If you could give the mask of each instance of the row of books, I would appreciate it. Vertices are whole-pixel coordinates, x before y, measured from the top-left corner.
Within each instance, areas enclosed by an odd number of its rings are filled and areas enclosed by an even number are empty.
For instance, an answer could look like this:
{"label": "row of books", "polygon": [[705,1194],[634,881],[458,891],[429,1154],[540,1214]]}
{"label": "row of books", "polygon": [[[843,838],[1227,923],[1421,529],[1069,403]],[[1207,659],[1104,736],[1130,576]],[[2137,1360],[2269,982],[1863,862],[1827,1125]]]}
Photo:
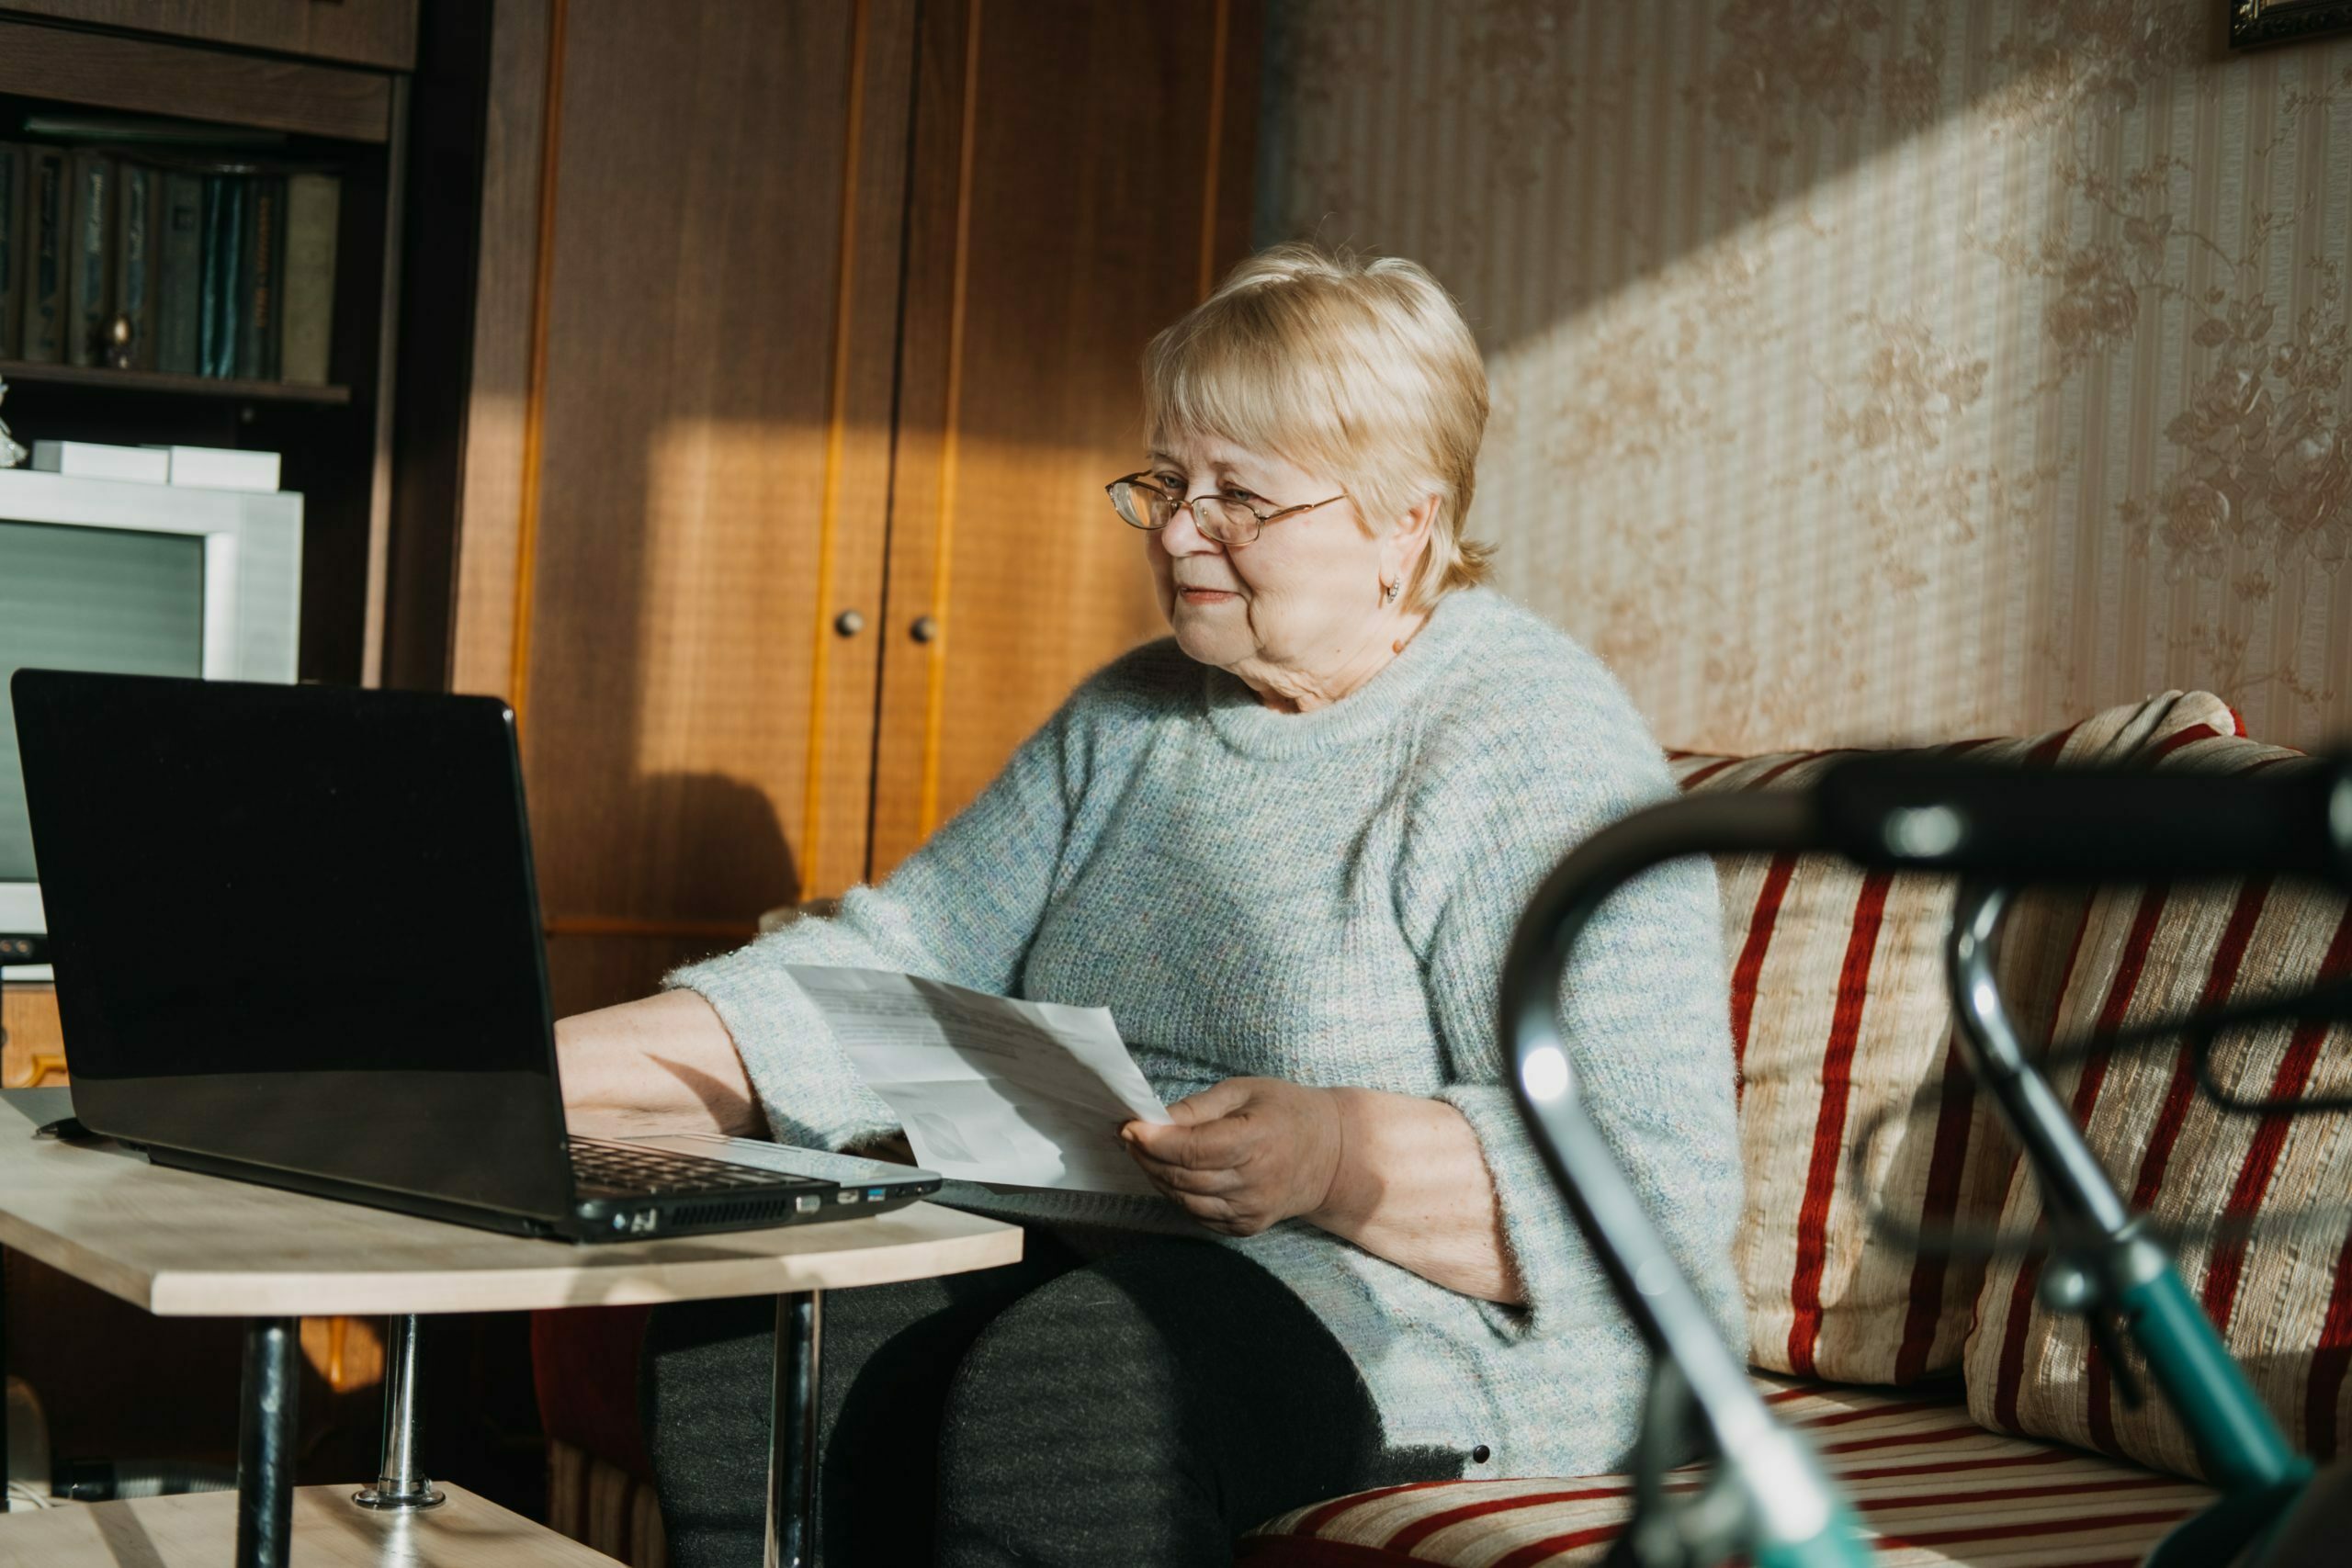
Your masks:
{"label": "row of books", "polygon": [[164,371],[187,375],[325,384],[329,372],[340,183],[334,175],[218,164],[165,164],[84,148],[0,143],[0,359]]}

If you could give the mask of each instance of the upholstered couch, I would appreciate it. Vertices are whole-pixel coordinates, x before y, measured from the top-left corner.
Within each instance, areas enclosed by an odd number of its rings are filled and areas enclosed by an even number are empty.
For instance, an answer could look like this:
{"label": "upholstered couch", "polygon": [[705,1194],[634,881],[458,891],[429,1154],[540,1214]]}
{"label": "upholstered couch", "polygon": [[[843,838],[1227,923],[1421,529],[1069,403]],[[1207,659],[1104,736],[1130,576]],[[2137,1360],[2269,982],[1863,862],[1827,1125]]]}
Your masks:
{"label": "upholstered couch", "polygon": [[[1941,942],[1952,890],[1942,878],[1868,874],[1811,857],[1727,857],[1720,863],[1748,1187],[1736,1258],[1749,1300],[1750,1359],[1780,1415],[1812,1436],[1890,1563],[2128,1563],[2207,1500],[2187,1438],[2156,1404],[2131,1407],[2078,1322],[2045,1312],[2030,1248],[1948,1255],[1905,1243],[1917,1231],[2031,1235],[2036,1195],[1956,1054],[1941,975]],[[2224,1117],[2198,1096],[2174,1052],[2091,1056],[2054,1076],[2123,1193],[2184,1232],[2182,1271],[2294,1441],[2324,1458],[2352,1432],[2352,1220],[2326,1210],[2352,1190],[2352,1120]],[[2030,896],[2013,914],[2003,952],[2003,982],[2030,1036],[2070,1039],[2227,997],[2243,998],[2352,970],[2352,917],[2340,898],[2259,882]],[[1620,1531],[1630,1502],[1624,1476],[1451,1482],[1330,1499],[1265,1523],[1237,1549],[1252,1568],[1435,1562],[1486,1568],[1597,1563]],[[659,1560],[659,1530],[628,1404],[635,1316],[566,1313],[537,1325],[542,1401],[550,1436],[554,1524],[642,1567]],[[1957,742],[1953,749],[2040,764],[2097,761],[2234,771],[2293,765],[2293,752],[2248,740],[2219,698],[2173,692],[2035,739]],[[2278,1094],[2352,1087],[2351,1039],[2280,1029],[2222,1065],[2253,1090]],[[1830,752],[1736,758],[1675,752],[1671,763],[1685,792],[1798,785],[1826,765]]]}

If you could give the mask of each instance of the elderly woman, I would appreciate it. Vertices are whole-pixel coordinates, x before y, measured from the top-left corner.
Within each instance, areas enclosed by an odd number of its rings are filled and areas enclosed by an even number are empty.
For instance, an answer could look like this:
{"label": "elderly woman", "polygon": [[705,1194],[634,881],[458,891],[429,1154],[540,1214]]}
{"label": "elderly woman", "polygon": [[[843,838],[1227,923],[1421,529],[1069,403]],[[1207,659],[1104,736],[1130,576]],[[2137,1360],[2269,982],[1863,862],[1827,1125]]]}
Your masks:
{"label": "elderly woman", "polygon": [[[1108,487],[1114,511],[1139,534],[1173,635],[1125,655],[1083,684],[976,801],[878,886],[740,951],[674,973],[662,997],[566,1021],[558,1032],[574,1111],[844,1148],[896,1131],[784,968],[789,963],[888,967],[1010,996],[1108,1008],[1174,1121],[1112,1129],[1164,1198],[951,1190],[954,1200],[1026,1224],[1024,1261],[991,1272],[835,1293],[827,1305],[822,1531],[836,1563],[1226,1564],[1237,1535],[1280,1511],[1379,1483],[1444,1477],[1590,1473],[1623,1457],[1643,1394],[1645,1356],[1531,1146],[1502,1079],[1495,989],[1505,942],[1534,884],[1580,838],[1671,790],[1659,751],[1611,674],[1567,637],[1481,587],[1486,553],[1462,535],[1488,400],[1477,349],[1452,302],[1421,267],[1285,245],[1251,259],[1147,351],[1148,465]],[[1739,1182],[1717,907],[1711,872],[1692,864],[1636,881],[1590,930],[1566,981],[1566,1033],[1600,1126],[1728,1329],[1739,1321],[1728,1247]],[[758,1561],[773,1309],[753,1302],[668,1310],[649,1337],[645,1395],[663,1511],[679,1564]]]}

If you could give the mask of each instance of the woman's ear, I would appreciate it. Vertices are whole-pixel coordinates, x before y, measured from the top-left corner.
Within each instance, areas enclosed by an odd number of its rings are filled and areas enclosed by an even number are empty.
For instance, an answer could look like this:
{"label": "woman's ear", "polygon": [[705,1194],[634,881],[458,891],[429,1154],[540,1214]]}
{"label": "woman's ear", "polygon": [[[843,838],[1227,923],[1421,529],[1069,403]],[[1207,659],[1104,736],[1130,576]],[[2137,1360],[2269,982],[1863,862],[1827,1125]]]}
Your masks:
{"label": "woman's ear", "polygon": [[1442,504],[1442,495],[1430,491],[1400,516],[1385,542],[1384,565],[1391,581],[1408,578],[1428,549],[1436,513]]}

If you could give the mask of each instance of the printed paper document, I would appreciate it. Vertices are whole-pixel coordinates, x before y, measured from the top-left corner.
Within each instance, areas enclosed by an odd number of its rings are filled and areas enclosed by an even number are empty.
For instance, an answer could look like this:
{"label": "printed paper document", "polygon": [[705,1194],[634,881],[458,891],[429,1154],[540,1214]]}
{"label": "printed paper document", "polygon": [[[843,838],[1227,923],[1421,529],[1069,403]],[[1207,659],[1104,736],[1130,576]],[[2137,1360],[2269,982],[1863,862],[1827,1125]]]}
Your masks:
{"label": "printed paper document", "polygon": [[1116,1134],[1129,1119],[1166,1123],[1170,1115],[1126,1050],[1108,1010],[1011,999],[895,972],[793,964],[788,971],[822,1016],[862,1077],[899,1118],[920,1165],[947,1177],[989,1183],[1090,1191],[1154,1194]]}

